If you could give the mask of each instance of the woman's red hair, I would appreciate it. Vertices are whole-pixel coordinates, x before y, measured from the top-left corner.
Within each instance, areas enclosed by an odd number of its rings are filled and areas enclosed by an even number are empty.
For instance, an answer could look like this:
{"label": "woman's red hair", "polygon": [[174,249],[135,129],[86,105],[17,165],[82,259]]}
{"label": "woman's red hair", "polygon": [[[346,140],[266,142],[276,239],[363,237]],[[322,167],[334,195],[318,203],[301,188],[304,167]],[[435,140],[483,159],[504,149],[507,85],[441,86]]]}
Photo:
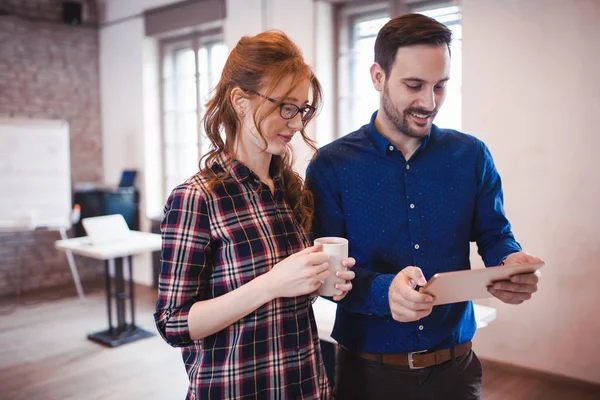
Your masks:
{"label": "woman's red hair", "polygon": [[[201,163],[208,167],[223,153],[234,155],[234,143],[240,127],[240,121],[232,102],[232,90],[237,87],[243,89],[250,97],[252,91],[269,96],[285,77],[292,75],[292,84],[285,97],[307,79],[310,83],[312,97],[311,105],[319,110],[322,98],[322,90],[319,82],[310,68],[305,62],[300,50],[287,35],[278,31],[267,31],[252,37],[243,37],[229,55],[222,72],[221,78],[215,89],[214,95],[207,105],[207,109],[204,119],[204,130],[211,143],[211,150],[202,158]],[[294,218],[308,231],[310,227],[313,210],[312,194],[305,187],[302,178],[293,169],[293,155],[289,146],[283,156],[273,156],[272,166],[282,179],[284,198],[293,211]],[[272,107],[269,113],[262,115],[257,121],[257,114],[254,115],[255,123],[266,147],[267,143],[260,131],[261,122],[272,113],[278,111],[278,107]],[[304,141],[312,150],[317,151],[314,143],[307,135],[303,128],[300,133]],[[211,174],[210,178],[213,185],[221,181],[222,177]],[[202,168],[202,172],[208,172],[211,168]]]}

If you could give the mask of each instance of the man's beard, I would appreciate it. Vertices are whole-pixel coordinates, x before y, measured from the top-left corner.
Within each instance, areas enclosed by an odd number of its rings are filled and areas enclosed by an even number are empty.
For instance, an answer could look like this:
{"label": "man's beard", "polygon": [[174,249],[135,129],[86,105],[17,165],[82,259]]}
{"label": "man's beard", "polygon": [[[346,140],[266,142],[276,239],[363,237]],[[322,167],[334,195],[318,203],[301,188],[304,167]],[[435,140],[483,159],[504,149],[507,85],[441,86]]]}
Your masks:
{"label": "man's beard", "polygon": [[437,108],[431,111],[420,108],[409,108],[405,110],[400,114],[391,101],[387,83],[384,85],[383,98],[383,110],[388,120],[393,123],[397,130],[409,137],[417,139],[421,139],[427,136],[431,128],[431,122],[429,128],[424,132],[415,130],[410,127],[408,119],[410,113],[422,115],[429,115],[432,120],[438,112]]}

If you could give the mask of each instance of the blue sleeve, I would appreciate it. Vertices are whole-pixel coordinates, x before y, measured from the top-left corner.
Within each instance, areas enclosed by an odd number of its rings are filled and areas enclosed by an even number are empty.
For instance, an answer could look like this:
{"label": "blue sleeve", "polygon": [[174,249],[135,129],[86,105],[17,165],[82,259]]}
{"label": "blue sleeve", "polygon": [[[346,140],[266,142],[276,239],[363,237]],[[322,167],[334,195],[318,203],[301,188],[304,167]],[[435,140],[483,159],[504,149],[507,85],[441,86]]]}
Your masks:
{"label": "blue sleeve", "polygon": [[[306,177],[306,183],[314,198],[314,212],[312,228],[313,238],[332,236],[341,237],[347,237],[346,226],[339,180],[333,167],[326,156],[322,155],[311,162],[308,167]],[[390,274],[382,274],[374,272],[376,266],[360,264],[359,257],[355,257],[358,263],[352,269],[356,275],[352,282],[353,288],[338,304],[349,312],[364,314],[373,314],[381,317],[391,315],[388,297],[389,286],[396,275]],[[352,244],[350,244],[350,256],[354,256],[352,252]]]}
{"label": "blue sleeve", "polygon": [[501,179],[495,167],[491,154],[485,144],[480,143],[477,168],[478,186],[475,212],[471,240],[477,242],[478,250],[486,266],[497,266],[510,254],[521,251],[521,247],[516,241],[513,235],[510,224],[504,213],[504,204]]}

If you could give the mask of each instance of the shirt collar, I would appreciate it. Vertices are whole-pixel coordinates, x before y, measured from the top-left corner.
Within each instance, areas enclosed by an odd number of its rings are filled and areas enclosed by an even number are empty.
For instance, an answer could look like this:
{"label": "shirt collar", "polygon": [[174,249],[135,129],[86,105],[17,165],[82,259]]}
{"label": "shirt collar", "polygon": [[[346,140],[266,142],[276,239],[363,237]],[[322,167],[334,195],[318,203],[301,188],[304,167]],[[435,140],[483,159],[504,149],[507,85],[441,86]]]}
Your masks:
{"label": "shirt collar", "polygon": [[[378,131],[375,125],[375,121],[378,111],[377,111],[372,114],[371,120],[368,126],[369,135],[373,144],[377,150],[381,153],[385,155],[390,155],[390,147],[396,148],[389,140]],[[437,126],[432,123],[432,127],[428,135],[422,140],[418,150],[424,149],[427,145],[429,141],[431,136],[436,134],[438,130]]]}
{"label": "shirt collar", "polygon": [[[237,181],[241,183],[247,181],[252,181],[256,183],[260,182],[258,176],[248,167],[237,159],[233,159],[228,153],[222,152],[217,158],[215,162],[220,169],[227,172]],[[277,184],[280,180],[280,176],[276,172],[272,162],[270,172],[273,181]]]}

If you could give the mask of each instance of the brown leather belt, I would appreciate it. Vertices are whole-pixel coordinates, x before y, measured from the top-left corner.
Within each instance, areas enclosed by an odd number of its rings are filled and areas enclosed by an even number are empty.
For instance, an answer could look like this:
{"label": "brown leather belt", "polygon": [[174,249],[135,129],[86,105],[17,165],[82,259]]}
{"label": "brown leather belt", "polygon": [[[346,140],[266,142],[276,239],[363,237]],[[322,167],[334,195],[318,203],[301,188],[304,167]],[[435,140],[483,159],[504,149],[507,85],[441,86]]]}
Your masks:
{"label": "brown leather belt", "polygon": [[[440,364],[451,360],[452,357],[450,349],[445,349],[429,352],[426,350],[413,352],[405,354],[382,354],[364,353],[351,350],[344,347],[346,351],[361,358],[373,361],[379,361],[383,364],[407,366],[411,369],[421,369]],[[472,341],[454,346],[454,357],[456,358],[468,353],[472,347]]]}

